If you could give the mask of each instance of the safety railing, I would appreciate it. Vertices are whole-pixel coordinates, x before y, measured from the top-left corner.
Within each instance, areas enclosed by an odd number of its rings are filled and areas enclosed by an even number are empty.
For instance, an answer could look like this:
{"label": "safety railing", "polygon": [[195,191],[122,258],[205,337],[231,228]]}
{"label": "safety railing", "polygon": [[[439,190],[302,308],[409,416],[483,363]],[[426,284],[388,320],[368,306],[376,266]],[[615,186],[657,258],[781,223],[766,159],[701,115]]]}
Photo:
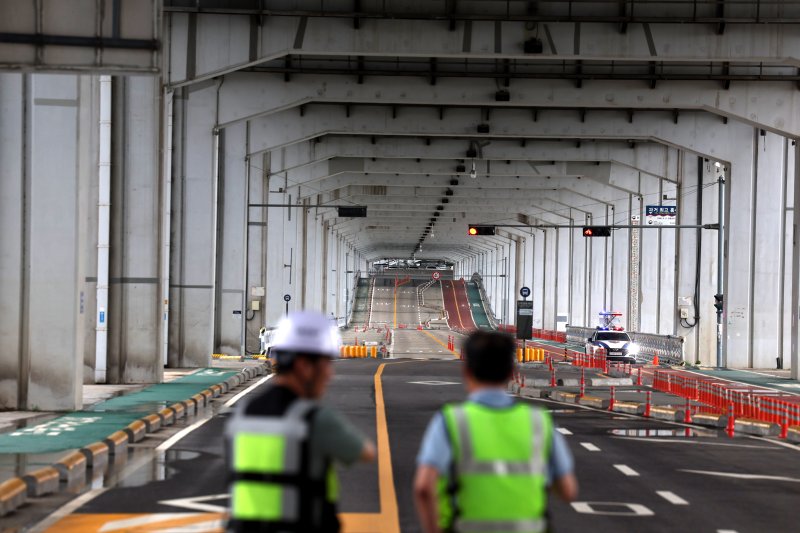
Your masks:
{"label": "safety railing", "polygon": [[500,323],[497,319],[491,305],[483,284],[482,277],[477,272],[472,275],[471,280],[476,283],[479,291],[484,308],[486,314],[492,328],[497,329],[499,328]]}
{"label": "safety railing", "polygon": [[[632,341],[640,346],[640,357],[648,361],[657,356],[661,362],[669,364],[680,364],[683,360],[683,337],[664,335],[657,335],[638,332],[628,332]],[[572,344],[584,344],[588,338],[592,336],[596,330],[591,328],[576,326],[566,326],[566,342]]]}
{"label": "safety railing", "polygon": [[665,392],[707,405],[715,412],[735,417],[744,417],[781,426],[781,434],[785,437],[787,426],[800,425],[800,396],[772,389],[728,381],[723,381],[712,376],[706,376],[679,370],[655,369],[653,375],[653,388]]}

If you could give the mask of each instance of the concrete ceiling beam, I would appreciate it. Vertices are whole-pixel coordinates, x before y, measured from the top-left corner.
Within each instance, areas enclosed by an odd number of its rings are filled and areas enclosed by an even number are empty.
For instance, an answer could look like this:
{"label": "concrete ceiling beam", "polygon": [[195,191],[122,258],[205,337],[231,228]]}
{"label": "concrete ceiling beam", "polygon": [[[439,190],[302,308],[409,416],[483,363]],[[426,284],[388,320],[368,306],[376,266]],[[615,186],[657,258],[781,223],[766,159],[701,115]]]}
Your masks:
{"label": "concrete ceiling beam", "polygon": [[508,21],[498,24],[488,21],[471,21],[455,25],[447,32],[441,21],[425,20],[369,19],[357,28],[346,18],[326,16],[305,16],[307,12],[294,16],[254,17],[243,11],[221,15],[204,9],[199,15],[167,11],[169,75],[169,84],[174,87],[193,84],[290,56],[307,55],[319,57],[344,57],[438,58],[445,60],[535,60],[539,62],[590,61],[689,63],[732,62],[738,64],[772,64],[797,66],[800,37],[778,25],[750,24],[731,25],[724,33],[716,32],[714,25],[689,25],[680,23],[630,24],[626,32],[617,31],[607,23],[584,20],[580,23],[551,21],[544,25],[543,54],[524,54],[523,45],[531,36],[524,20]]}
{"label": "concrete ceiling beam", "polygon": [[[474,79],[467,83],[462,79],[443,79],[434,86],[419,78],[372,78],[369,84],[360,84],[351,76],[328,76],[298,75],[288,84],[282,77],[268,74],[237,73],[229,75],[219,87],[215,84],[203,89],[218,92],[219,99],[218,126],[222,127],[314,103],[341,103],[342,114],[347,103],[353,111],[369,103],[373,113],[383,115],[374,109],[376,104],[385,105],[389,115],[405,116],[415,110],[404,106],[432,106],[430,120],[449,121],[451,115],[465,107],[492,108],[491,115],[506,107],[533,120],[535,114],[546,116],[567,108],[577,117],[589,123],[608,109],[620,110],[626,121],[641,122],[640,114],[648,110],[667,110],[706,111],[789,136],[800,137],[800,99],[795,84],[786,82],[738,82],[725,91],[716,81],[661,82],[656,90],[645,90],[641,82],[591,81],[578,88],[569,80],[514,80],[508,102],[496,102],[495,97],[497,86],[494,80]],[[294,110],[293,116],[300,119],[301,112]],[[454,107],[441,114],[441,108]],[[537,108],[534,112],[518,108]],[[319,106],[308,106],[307,111]]]}

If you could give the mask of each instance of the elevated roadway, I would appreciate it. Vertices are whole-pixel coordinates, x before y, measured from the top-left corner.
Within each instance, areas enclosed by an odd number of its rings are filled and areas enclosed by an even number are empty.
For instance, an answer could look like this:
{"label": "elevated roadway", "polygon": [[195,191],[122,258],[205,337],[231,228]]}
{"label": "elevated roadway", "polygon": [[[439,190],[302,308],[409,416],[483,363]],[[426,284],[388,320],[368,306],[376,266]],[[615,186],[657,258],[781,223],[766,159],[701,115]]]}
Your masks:
{"label": "elevated roadway", "polygon": [[473,319],[468,298],[463,280],[442,280],[442,289],[445,306],[448,313],[448,320],[451,328],[463,331],[471,331],[477,328]]}

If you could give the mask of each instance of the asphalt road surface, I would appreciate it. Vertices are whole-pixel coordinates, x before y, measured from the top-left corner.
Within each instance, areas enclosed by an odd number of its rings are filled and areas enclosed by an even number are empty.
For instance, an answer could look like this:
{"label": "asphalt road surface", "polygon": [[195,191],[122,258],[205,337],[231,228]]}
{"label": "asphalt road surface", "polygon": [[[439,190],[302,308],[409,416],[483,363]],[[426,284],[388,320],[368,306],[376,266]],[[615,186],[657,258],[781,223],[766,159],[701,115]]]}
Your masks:
{"label": "asphalt road surface", "polygon": [[[692,532],[797,532],[796,504],[800,501],[800,449],[791,445],[749,437],[730,438],[716,431],[687,429],[683,426],[540,400],[534,403],[551,410],[576,459],[580,488],[579,501],[571,505],[553,499],[550,506],[555,532],[683,531]],[[445,352],[440,360],[343,360],[336,363],[336,376],[324,401],[345,413],[355,425],[378,444],[380,458],[376,464],[362,465],[341,472],[342,489],[341,510],[347,531],[419,532],[412,501],[411,488],[419,442],[430,418],[443,404],[463,398],[459,362]],[[129,471],[114,487],[92,490],[50,520],[50,532],[91,531],[105,525],[107,531],[139,531],[146,523],[149,531],[191,526],[193,531],[219,529],[227,501],[222,436],[225,415],[215,416],[175,441],[148,459],[129,466]],[[432,346],[442,346],[423,332],[407,332],[419,336]],[[257,394],[268,382],[251,388],[250,394]]]}

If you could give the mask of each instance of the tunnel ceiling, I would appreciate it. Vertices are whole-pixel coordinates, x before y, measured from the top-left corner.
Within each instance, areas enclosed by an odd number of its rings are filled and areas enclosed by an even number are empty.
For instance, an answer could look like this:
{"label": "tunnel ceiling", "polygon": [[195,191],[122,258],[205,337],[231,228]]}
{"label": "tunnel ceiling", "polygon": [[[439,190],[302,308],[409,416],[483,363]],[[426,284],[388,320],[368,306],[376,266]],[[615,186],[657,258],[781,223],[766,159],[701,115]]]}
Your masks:
{"label": "tunnel ceiling", "polygon": [[[220,126],[248,121],[251,158],[270,153],[270,174],[285,178],[286,192],[309,205],[363,205],[369,209],[367,218],[338,218],[334,209],[318,209],[333,229],[370,258],[417,257],[457,259],[470,249],[492,248],[535,229],[509,226],[497,237],[467,237],[467,224],[480,223],[513,226],[624,223],[629,213],[614,214],[612,203],[628,197],[642,205],[662,201],[642,193],[642,180],[661,180],[673,188],[679,179],[671,169],[685,131],[724,126],[742,110],[725,110],[719,98],[737,99],[757,84],[765,87],[800,83],[797,58],[788,57],[797,37],[784,35],[783,24],[800,20],[800,7],[771,2],[725,6],[718,2],[648,2],[332,1],[237,2],[165,0],[174,33],[184,25],[211,49],[218,38],[235,50],[239,39],[248,58],[217,63],[203,72],[172,74],[174,88],[223,79],[219,94],[232,96],[219,118]],[[733,46],[747,38],[748,46]]]}

